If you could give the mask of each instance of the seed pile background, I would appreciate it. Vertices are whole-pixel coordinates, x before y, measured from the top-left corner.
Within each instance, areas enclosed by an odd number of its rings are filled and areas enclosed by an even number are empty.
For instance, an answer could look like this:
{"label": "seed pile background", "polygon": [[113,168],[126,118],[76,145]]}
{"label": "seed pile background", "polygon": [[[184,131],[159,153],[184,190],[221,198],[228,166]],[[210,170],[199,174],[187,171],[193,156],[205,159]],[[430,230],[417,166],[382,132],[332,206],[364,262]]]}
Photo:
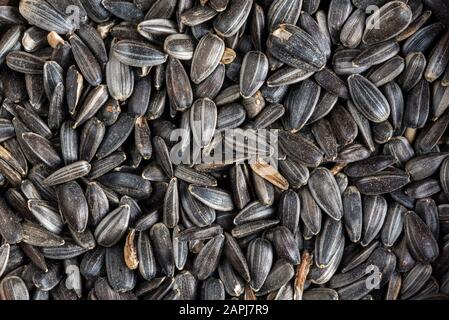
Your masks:
{"label": "seed pile background", "polygon": [[[0,131],[0,299],[368,299],[447,299],[449,295],[449,109],[449,2],[445,0],[384,1],[380,0],[199,0],[0,0],[0,64],[1,84]],[[218,164],[174,165],[169,151],[175,146],[169,135],[177,128],[202,147],[201,154],[208,155],[215,146],[230,143],[222,134],[227,129],[278,129],[279,167],[265,161]]]}

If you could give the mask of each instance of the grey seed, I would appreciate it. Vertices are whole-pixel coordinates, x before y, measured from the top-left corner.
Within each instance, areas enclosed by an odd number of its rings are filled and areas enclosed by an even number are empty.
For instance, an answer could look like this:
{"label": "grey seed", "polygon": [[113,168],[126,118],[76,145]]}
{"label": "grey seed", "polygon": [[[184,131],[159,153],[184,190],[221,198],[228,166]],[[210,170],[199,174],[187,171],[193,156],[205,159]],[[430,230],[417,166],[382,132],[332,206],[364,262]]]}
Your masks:
{"label": "grey seed", "polygon": [[63,276],[60,264],[50,264],[47,272],[39,271],[34,272],[32,281],[34,285],[41,290],[45,291],[49,291],[55,288],[59,283],[62,279]]}
{"label": "grey seed", "polygon": [[278,260],[274,265],[267,277],[266,280],[261,288],[257,293],[258,296],[267,294],[274,291],[278,289],[288,282],[294,275],[294,271],[292,265],[284,260]]}
{"label": "grey seed", "polygon": [[107,187],[120,194],[129,196],[138,199],[142,199],[148,197],[151,193],[152,190],[150,182],[135,174],[123,172],[114,172],[103,175],[98,180]]}
{"label": "grey seed", "polygon": [[302,163],[308,167],[316,167],[321,163],[323,156],[322,151],[315,145],[300,134],[294,134],[283,131],[279,132],[279,137],[280,149],[288,156],[292,158],[292,160]]}
{"label": "grey seed", "polygon": [[447,109],[449,105],[449,86],[443,87],[440,81],[436,81],[433,83],[432,90],[432,99],[431,110],[430,110],[432,118],[438,118],[444,114],[444,113]]}
{"label": "grey seed", "polygon": [[286,191],[281,195],[278,212],[281,220],[281,225],[289,229],[292,234],[296,233],[299,225],[299,219],[301,210],[301,206],[300,199],[297,193],[290,191]]}
{"label": "grey seed", "polygon": [[[80,273],[84,276],[88,278],[94,278],[99,275],[104,268],[106,251],[104,247],[98,246],[92,250],[87,252],[83,257],[80,264]],[[96,292],[99,293],[101,292]]]}
{"label": "grey seed", "polygon": [[169,18],[172,16],[175,11],[177,2],[173,0],[156,0],[152,5],[145,16],[145,19],[149,19],[157,17],[164,18]]}
{"label": "grey seed", "polygon": [[72,47],[72,51],[78,67],[80,71],[83,75],[86,81],[93,86],[96,86],[100,84],[102,80],[101,68],[96,58],[90,49],[86,45],[77,35],[72,35],[68,38]]}
{"label": "grey seed", "polygon": [[418,84],[409,91],[406,98],[406,102],[404,114],[404,126],[411,128],[422,128],[425,124],[428,117],[430,106],[430,92],[429,83],[423,79],[418,82]]}
{"label": "grey seed", "polygon": [[244,282],[235,272],[228,260],[223,260],[218,267],[218,273],[220,278],[223,283],[225,291],[230,295],[236,297],[240,296],[244,291]]}
{"label": "grey seed", "polygon": [[407,243],[407,246],[414,258],[423,263],[428,263],[434,261],[438,255],[439,251],[437,243],[428,226],[420,219],[416,213],[410,211],[406,213],[404,223],[404,230]]}
{"label": "grey seed", "polygon": [[328,288],[313,288],[305,291],[303,296],[303,300],[339,300],[338,294],[335,290]]}
{"label": "grey seed", "polygon": [[196,45],[194,41],[191,36],[182,34],[171,34],[165,38],[164,45],[164,51],[169,55],[177,59],[182,60],[192,60]]}
{"label": "grey seed", "polygon": [[[196,47],[193,57],[192,62],[190,75],[190,79],[196,84],[198,84],[204,80],[213,72],[220,62],[221,59],[224,52],[225,46],[224,42],[217,36],[210,33],[203,36]],[[237,2],[243,0],[236,0]]]}
{"label": "grey seed", "polygon": [[224,286],[221,280],[211,277],[208,278],[208,279],[203,282],[201,290],[201,296],[202,300],[224,300],[225,298],[225,291]]}
{"label": "grey seed", "polygon": [[404,43],[402,50],[405,56],[406,55],[412,52],[423,52],[430,48],[436,41],[440,39],[445,30],[443,24],[439,22],[436,22],[422,28],[408,39]]}
{"label": "grey seed", "polygon": [[432,273],[432,267],[427,264],[417,263],[413,269],[406,273],[403,279],[402,284],[400,295],[400,298],[404,300],[408,299],[416,294],[425,284],[430,277]]}
{"label": "grey seed", "polygon": [[26,74],[34,74],[38,75],[43,73],[43,69],[45,61],[41,58],[32,54],[26,52],[18,51],[11,51],[6,57],[6,62],[9,68],[15,71]]}
{"label": "grey seed", "polygon": [[59,203],[59,209],[62,215],[67,222],[70,227],[75,231],[81,233],[85,231],[88,221],[88,205],[82,189],[76,181],[72,181],[63,184],[57,188],[57,195]]}
{"label": "grey seed", "polygon": [[207,98],[203,98],[197,100],[194,102],[190,111],[190,126],[192,130],[193,139],[197,143],[202,147],[207,146],[211,141],[214,134],[217,121],[217,109],[215,103],[211,100]]}
{"label": "grey seed", "polygon": [[279,223],[279,220],[258,220],[256,221],[250,222],[237,226],[236,227],[232,229],[232,236],[236,238],[243,238],[260,232],[270,228]]}
{"label": "grey seed", "polygon": [[310,118],[318,102],[321,89],[314,81],[308,80],[304,80],[299,84],[292,87],[288,94],[284,103],[286,110],[283,120],[285,129],[290,130],[299,131],[307,122]]}
{"label": "grey seed", "polygon": [[1,246],[0,247],[0,277],[4,272],[8,263],[10,251],[10,245],[7,243],[6,243]]}
{"label": "grey seed", "polygon": [[279,258],[284,259],[288,261],[294,265],[298,265],[300,263],[301,259],[299,250],[293,235],[291,231],[286,227],[281,226],[274,229],[273,242],[276,252]]}
{"label": "grey seed", "polygon": [[360,75],[352,75],[348,78],[349,90],[352,98],[357,109],[369,120],[378,123],[387,120],[390,114],[390,107],[388,102],[381,92],[376,88],[374,84],[362,76]]}
{"label": "grey seed", "polygon": [[173,246],[173,250],[175,265],[178,270],[183,270],[188,258],[188,243],[183,241],[180,241],[178,237],[180,233],[183,229],[183,227],[178,225],[173,229],[172,240]]}
{"label": "grey seed", "polygon": [[[367,44],[372,44],[382,42],[393,38],[400,34],[408,27],[412,20],[412,12],[410,7],[406,3],[399,1],[391,1],[382,6],[378,11],[367,18],[366,23],[366,27],[363,36],[363,42]],[[378,28],[377,26],[382,26]]]}
{"label": "grey seed", "polygon": [[251,198],[251,192],[250,187],[246,178],[245,173],[240,165],[236,165],[231,168],[229,172],[234,202],[237,208],[242,209],[250,202]]}
{"label": "grey seed", "polygon": [[[15,47],[19,41],[23,28],[22,26],[14,26],[7,30],[0,40],[0,61],[3,62],[8,53],[15,49]],[[24,34],[23,38],[25,38],[26,34]]]}
{"label": "grey seed", "polygon": [[250,203],[239,212],[235,217],[233,221],[236,226],[241,225],[250,222],[266,219],[272,217],[275,211],[273,207],[262,205],[259,201],[255,201]]}
{"label": "grey seed", "polygon": [[384,223],[388,208],[388,204],[384,198],[380,196],[368,196],[364,198],[363,217],[363,238],[361,242],[361,246],[366,246],[370,244],[379,233]]}
{"label": "grey seed", "polygon": [[1,198],[0,203],[0,233],[7,242],[11,244],[17,243],[21,241],[23,234],[22,227],[19,222],[19,218],[15,215],[11,209],[3,198]]}
{"label": "grey seed", "polygon": [[213,25],[215,32],[219,35],[223,37],[230,37],[236,34],[243,25],[247,19],[250,13],[253,2],[252,0],[231,0],[225,11],[221,12],[214,21]]}
{"label": "grey seed", "polygon": [[405,69],[403,73],[400,78],[401,86],[406,92],[413,88],[419,81],[422,77],[426,66],[426,58],[423,53],[419,52],[413,52],[406,55],[405,61]]}
{"label": "grey seed", "polygon": [[438,42],[430,54],[427,65],[424,75],[426,80],[430,82],[434,81],[442,75],[449,61],[449,32],[446,32],[444,36],[440,38]]}
{"label": "grey seed", "polygon": [[147,112],[145,116],[148,117],[148,120],[152,120],[160,118],[163,112],[164,112],[166,101],[166,89],[164,88],[155,93],[150,99],[149,106],[148,104]]}
{"label": "grey seed", "polygon": [[94,157],[103,139],[106,130],[104,123],[100,121],[94,117],[89,120],[84,126],[81,132],[80,137],[79,158],[90,162]]}
{"label": "grey seed", "polygon": [[183,271],[176,276],[174,286],[175,290],[178,290],[180,297],[180,299],[185,300],[193,300],[196,298],[197,290],[197,281],[195,277],[188,271]]}
{"label": "grey seed", "polygon": [[343,207],[344,211],[343,220],[344,218],[345,227],[351,241],[356,242],[360,241],[362,233],[363,217],[363,212],[361,196],[359,190],[354,186],[349,186],[342,194]]}
{"label": "grey seed", "polygon": [[271,269],[273,261],[273,250],[271,245],[269,241],[261,238],[258,238],[252,241],[251,241],[248,247],[247,254],[248,267],[249,267],[251,278],[250,284],[252,289],[257,292],[263,285]]}
{"label": "grey seed", "polygon": [[91,179],[95,179],[111,171],[117,167],[121,164],[126,160],[126,156],[124,152],[119,151],[114,153],[102,159],[93,161],[91,165],[91,170],[88,177]]}
{"label": "grey seed", "polygon": [[98,159],[102,159],[109,155],[115,151],[121,146],[131,133],[134,128],[135,118],[123,112],[119,117],[116,123],[115,123],[107,129],[105,136],[102,143],[99,148],[97,155]]}
{"label": "grey seed", "polygon": [[8,276],[3,278],[3,279],[0,283],[0,298],[3,300],[30,300],[29,293],[26,285],[24,281],[20,277],[16,276]]}
{"label": "grey seed", "polygon": [[56,208],[53,207],[49,202],[42,200],[28,200],[28,207],[35,219],[44,227],[49,231],[58,234],[62,232],[63,226],[63,222],[59,213]]}
{"label": "grey seed", "polygon": [[218,13],[218,12],[209,6],[193,6],[193,7],[182,12],[180,16],[180,22],[184,25],[192,27],[193,26],[199,25],[208,21],[212,20]]}
{"label": "grey seed", "polygon": [[170,182],[164,198],[163,213],[163,221],[166,226],[170,228],[174,228],[178,224],[179,218],[179,201],[178,186],[177,179],[173,178]]}
{"label": "grey seed", "polygon": [[[250,281],[250,273],[246,258],[242,251],[242,250],[239,246],[238,242],[229,234],[225,232],[225,237],[224,254],[228,261],[235,271],[237,271],[240,276],[246,281]],[[225,288],[226,284],[224,280]],[[219,270],[220,273],[220,267]]]}
{"label": "grey seed", "polygon": [[439,236],[439,214],[438,209],[436,203],[433,199],[429,198],[425,198],[423,199],[419,199],[416,203],[415,211],[423,220],[429,227],[437,240]]}
{"label": "grey seed", "polygon": [[326,57],[322,52],[314,39],[307,33],[303,30],[293,25],[283,24],[271,33],[268,39],[267,46],[273,56],[283,62],[292,67],[301,68],[306,68],[311,71],[316,71],[320,69],[325,65]]}
{"label": "grey seed", "polygon": [[70,241],[66,241],[63,245],[56,247],[46,247],[40,248],[45,258],[56,260],[64,260],[74,258],[79,256],[88,251],[90,249],[86,249]]}
{"label": "grey seed", "polygon": [[[225,10],[229,3],[229,0],[210,0],[208,3],[212,8],[218,12],[221,12]],[[219,298],[218,300],[220,300]]]}
{"label": "grey seed", "polygon": [[111,247],[118,243],[125,233],[128,227],[130,216],[130,208],[128,205],[124,205],[117,208],[109,213],[100,221],[96,227],[94,234],[96,239],[99,244],[105,247]]}
{"label": "grey seed", "polygon": [[389,171],[385,170],[377,174],[361,178],[355,183],[358,188],[362,194],[375,195],[387,193],[400,189],[410,181],[409,177],[406,173],[399,170],[395,171]]}
{"label": "grey seed", "polygon": [[65,82],[66,92],[66,99],[68,107],[69,114],[74,114],[79,102],[80,102],[81,97],[84,87],[84,78],[81,73],[77,70],[76,66],[72,65],[68,69]]}
{"label": "grey seed", "polygon": [[172,276],[174,272],[173,246],[170,234],[168,229],[165,225],[161,223],[156,223],[150,230],[150,236],[151,242],[153,246],[155,256],[165,275]]}
{"label": "grey seed", "polygon": [[254,95],[260,88],[263,84],[266,78],[268,71],[268,60],[264,53],[257,51],[248,51],[243,60],[242,66],[240,70],[240,90],[241,94],[244,98],[248,98]]}
{"label": "grey seed", "polygon": [[108,59],[106,49],[101,37],[98,31],[93,27],[86,23],[82,23],[79,28],[77,32],[78,36],[82,39],[91,50],[101,64],[105,64]]}
{"label": "grey seed", "polygon": [[358,54],[358,55],[354,57],[353,62],[354,66],[366,66],[371,67],[371,66],[380,64],[387,61],[399,53],[400,47],[398,43],[393,41],[390,41],[379,44],[369,46]]}
{"label": "grey seed", "polygon": [[137,67],[149,67],[154,66],[165,63],[167,59],[167,55],[151,44],[133,40],[121,40],[114,44],[113,49],[113,53],[116,58],[121,62],[126,65]]}
{"label": "grey seed", "polygon": [[[108,86],[108,91],[111,96],[115,99],[119,101],[124,101],[131,97],[134,89],[134,74],[131,67],[119,61],[116,57],[112,56],[110,60],[106,63],[106,82]],[[101,106],[97,107],[100,108]]]}
{"label": "grey seed", "polygon": [[92,90],[86,98],[81,108],[77,114],[76,119],[74,126],[75,128],[79,126],[94,116],[97,111],[101,108],[108,98],[108,93],[106,85],[101,85],[96,87]]}
{"label": "grey seed", "polygon": [[109,285],[116,291],[120,293],[129,291],[133,289],[136,283],[136,278],[135,274],[131,270],[126,267],[125,260],[123,253],[123,248],[119,245],[113,246],[115,247],[106,248],[105,264],[106,268],[106,272]]}
{"label": "grey seed", "polygon": [[[43,48],[47,43],[47,32],[37,27],[33,26],[24,31],[21,41],[25,51],[29,52],[33,52]],[[11,34],[15,28],[16,31],[18,29],[13,27],[9,30],[9,34]],[[22,32],[23,28],[18,27]],[[5,39],[10,38],[5,35]]]}
{"label": "grey seed", "polygon": [[181,111],[185,111],[192,105],[193,99],[193,94],[189,78],[184,68],[179,60],[171,57],[169,57],[168,62],[166,73],[167,92],[169,97],[170,103],[175,110]]}
{"label": "grey seed", "polygon": [[199,201],[213,209],[223,211],[233,211],[234,206],[231,194],[224,190],[214,187],[204,187],[200,186],[190,185],[188,191]]}
{"label": "grey seed", "polygon": [[212,100],[216,97],[221,90],[225,79],[225,74],[226,70],[225,65],[219,64],[215,70],[204,80],[198,84],[193,87],[194,92],[194,96],[200,98],[208,98]]}
{"label": "grey seed", "polygon": [[395,133],[399,133],[402,129],[402,125],[404,110],[404,101],[403,94],[400,87],[396,82],[392,81],[384,85],[381,90],[388,102],[390,106],[390,115],[389,119],[394,129]]}
{"label": "grey seed", "polygon": [[277,87],[292,84],[303,81],[313,75],[314,72],[307,69],[290,67],[286,66],[279,69],[267,78],[267,85],[270,87]]}
{"label": "grey seed", "polygon": [[149,236],[146,231],[139,232],[137,243],[137,252],[139,264],[139,273],[145,280],[149,281],[153,279],[156,275],[157,267],[155,258]]}
{"label": "grey seed", "polygon": [[397,161],[393,156],[389,155],[379,155],[377,156],[373,156],[369,158],[349,164],[344,170],[345,174],[351,177],[360,177],[367,176],[378,173],[382,171],[392,165]]}
{"label": "grey seed", "polygon": [[430,124],[422,130],[416,139],[416,147],[418,151],[423,152],[429,152],[435,147],[445,131],[449,123],[449,114],[445,113],[435,122]]}
{"label": "grey seed", "polygon": [[341,197],[339,189],[334,177],[328,169],[322,168],[317,168],[310,174],[309,183],[309,187],[310,191],[318,205],[331,217],[336,220],[340,220],[343,215],[343,209]]}
{"label": "grey seed", "polygon": [[342,49],[334,53],[333,60],[333,68],[336,74],[340,75],[344,75],[359,74],[369,69],[369,65],[358,66],[353,63],[354,59],[362,52],[358,49]]}
{"label": "grey seed", "polygon": [[52,31],[56,32],[60,34],[66,34],[74,31],[75,29],[73,22],[67,19],[53,8],[49,3],[36,0],[26,0],[20,2],[19,7],[20,14],[31,24],[48,31]]}
{"label": "grey seed", "polygon": [[55,247],[63,245],[66,242],[59,236],[51,232],[39,225],[28,221],[27,221],[22,224],[23,232],[23,242],[32,246],[37,247],[50,247],[55,246]]}
{"label": "grey seed", "polygon": [[352,143],[358,134],[358,128],[357,124],[352,116],[348,110],[340,105],[336,105],[332,110],[329,115],[329,120],[338,143],[341,147]]}
{"label": "grey seed", "polygon": [[428,178],[423,180],[410,183],[404,190],[405,194],[414,199],[416,199],[428,197],[440,192],[441,188],[441,187],[438,180],[432,178]]}
{"label": "grey seed", "polygon": [[365,25],[365,21],[366,15],[365,11],[361,9],[357,9],[352,13],[344,23],[340,31],[340,41],[345,47],[352,48],[356,48],[361,42],[364,29]]}
{"label": "grey seed", "polygon": [[43,77],[45,93],[46,93],[48,99],[52,99],[51,98],[55,89],[58,84],[63,83],[63,70],[61,66],[57,63],[53,61],[46,61],[43,67]]}
{"label": "grey seed", "polygon": [[[346,273],[358,267],[369,259],[374,251],[379,247],[379,243],[378,241],[374,241],[369,245],[361,249],[360,251],[358,250],[350,260],[345,264],[344,268],[341,269],[342,273]],[[347,273],[352,275],[354,277],[354,273]]]}
{"label": "grey seed", "polygon": [[411,179],[416,181],[424,179],[429,177],[433,175],[440,167],[440,166],[447,156],[449,154],[443,153],[430,153],[425,155],[416,157],[411,159],[406,163],[405,168],[406,172],[410,175]]}
{"label": "grey seed", "polygon": [[174,174],[177,178],[189,183],[194,184],[206,186],[212,186],[212,187],[217,185],[217,180],[212,176],[208,174],[199,172],[187,166],[183,165],[179,165],[175,167]]}
{"label": "grey seed", "polygon": [[321,225],[322,217],[321,211],[307,187],[304,188],[299,191],[301,207],[301,218],[307,228],[311,234],[315,235],[319,233],[321,229]]}
{"label": "grey seed", "polygon": [[340,37],[340,33],[345,23],[350,16],[352,10],[352,6],[351,1],[347,0],[332,0],[329,6],[329,10],[327,18],[327,22],[330,36],[334,44],[339,44]]}
{"label": "grey seed", "polygon": [[321,11],[317,12],[315,19],[313,19],[311,15],[303,11],[300,16],[300,25],[308,34],[313,35],[321,51],[329,58],[331,54],[331,39],[328,31],[327,24],[327,19],[325,14]]}
{"label": "grey seed", "polygon": [[412,147],[406,138],[402,137],[394,137],[385,145],[384,154],[388,154],[392,155],[396,158],[399,163],[404,163],[413,158],[415,154],[413,149]]}
{"label": "grey seed", "polygon": [[62,124],[60,129],[61,147],[61,153],[65,164],[67,165],[77,161],[78,159],[78,135],[75,129],[73,129],[73,122],[67,121]]}
{"label": "grey seed", "polygon": [[341,222],[333,220],[328,218],[325,222],[321,231],[316,239],[315,246],[316,253],[315,254],[315,265],[321,269],[331,266],[330,265],[333,257],[338,249],[338,242],[342,240],[343,234],[343,226]]}
{"label": "grey seed", "polygon": [[401,205],[397,203],[392,204],[394,205],[388,208],[388,212],[381,232],[381,238],[382,242],[385,246],[390,247],[394,245],[401,234],[403,227],[403,222],[406,211],[406,208]]}
{"label": "grey seed", "polygon": [[218,235],[207,242],[200,252],[196,257],[193,266],[193,271],[199,280],[205,280],[217,269],[223,249],[225,236],[223,235]]}
{"label": "grey seed", "polygon": [[182,206],[186,214],[195,226],[204,227],[211,224],[215,219],[215,210],[207,206],[194,198],[192,194],[189,192],[186,184],[181,184],[180,189],[180,193]]}
{"label": "grey seed", "polygon": [[49,176],[43,181],[44,185],[51,186],[68,182],[82,177],[87,175],[90,171],[91,166],[88,162],[84,161],[78,161],[70,164],[57,170]]}
{"label": "grey seed", "polygon": [[396,56],[380,65],[371,71],[368,76],[368,79],[372,82],[378,87],[388,83],[388,82],[392,81],[402,73],[405,67],[404,58]]}
{"label": "grey seed", "polygon": [[220,92],[215,99],[215,102],[217,106],[222,106],[231,103],[237,102],[239,101],[241,97],[240,92],[239,85],[231,85]]}
{"label": "grey seed", "polygon": [[165,142],[161,137],[157,136],[156,135],[153,139],[153,146],[156,157],[156,159],[158,163],[167,176],[168,177],[173,177],[173,167],[170,158],[170,156],[168,148]]}
{"label": "grey seed", "polygon": [[267,22],[268,30],[271,31],[278,27],[279,24],[288,23],[294,25],[296,24],[299,18],[301,11],[303,1],[301,0],[288,1],[282,0],[277,0],[272,2],[269,8],[267,15]]}
{"label": "grey seed", "polygon": [[102,0],[102,4],[106,10],[107,10],[117,17],[126,21],[133,22],[140,21],[143,17],[143,12],[133,3],[122,1]]}

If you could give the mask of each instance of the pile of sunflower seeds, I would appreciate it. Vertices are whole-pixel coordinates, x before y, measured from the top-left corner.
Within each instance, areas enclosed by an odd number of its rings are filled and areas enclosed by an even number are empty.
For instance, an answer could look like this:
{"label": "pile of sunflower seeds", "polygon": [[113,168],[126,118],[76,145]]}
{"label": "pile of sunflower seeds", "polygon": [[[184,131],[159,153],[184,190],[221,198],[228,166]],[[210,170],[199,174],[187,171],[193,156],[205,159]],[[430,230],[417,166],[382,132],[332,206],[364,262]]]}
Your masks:
{"label": "pile of sunflower seeds", "polygon": [[377,299],[449,299],[449,140],[449,2],[445,0],[331,0],[97,0],[0,0],[0,300],[24,300],[243,299],[248,300]]}

